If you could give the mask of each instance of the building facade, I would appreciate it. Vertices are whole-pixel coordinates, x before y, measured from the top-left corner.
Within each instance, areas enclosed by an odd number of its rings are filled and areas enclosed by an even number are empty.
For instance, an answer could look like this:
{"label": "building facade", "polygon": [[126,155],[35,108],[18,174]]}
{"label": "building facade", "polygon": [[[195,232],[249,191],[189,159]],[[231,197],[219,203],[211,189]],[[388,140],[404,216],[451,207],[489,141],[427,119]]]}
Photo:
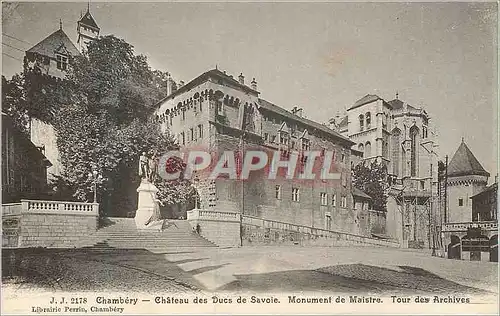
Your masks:
{"label": "building facade", "polygon": [[437,198],[437,144],[435,136],[430,125],[430,116],[424,109],[414,107],[399,99],[398,94],[394,100],[387,101],[376,95],[368,94],[353,104],[347,111],[346,115],[338,115],[328,121],[331,127],[346,136],[354,142],[353,150],[361,153],[361,157],[357,159],[357,163],[369,163],[374,160],[386,164],[388,172],[387,190],[388,194],[386,221],[386,234],[395,239],[399,240],[402,246],[420,248],[433,246],[433,240],[437,231],[435,220],[438,207],[434,202]]}
{"label": "building facade", "polygon": [[50,162],[43,154],[40,149],[29,140],[29,137],[14,126],[10,118],[4,113],[2,113],[2,203],[18,202],[23,198],[31,198],[46,193],[47,189],[47,168],[51,166]]}
{"label": "building facade", "polygon": [[497,211],[497,183],[487,186],[489,174],[481,165],[464,141],[460,145],[451,160],[447,168],[446,187],[447,200],[442,233],[444,251],[447,258],[477,261],[489,261],[498,262],[498,234]]}
{"label": "building facade", "polygon": [[355,198],[351,186],[351,148],[354,144],[351,140],[326,126],[305,118],[301,109],[296,107],[289,111],[261,98],[254,78],[248,86],[242,73],[237,79],[217,69],[213,69],[204,73],[176,90],[159,103],[156,115],[162,129],[175,137],[184,150],[195,149],[208,151],[217,155],[225,151],[230,151],[242,154],[250,150],[261,150],[267,152],[279,152],[283,160],[288,160],[292,155],[297,155],[297,168],[306,165],[302,153],[311,150],[316,150],[322,154],[333,151],[332,164],[340,176],[339,180],[304,181],[289,179],[279,175],[274,179],[267,179],[269,170],[253,171],[247,181],[222,179],[208,180],[202,177],[194,179],[194,185],[200,197],[199,209],[226,211],[280,222],[365,235],[369,235],[368,213],[362,202],[355,207]]}

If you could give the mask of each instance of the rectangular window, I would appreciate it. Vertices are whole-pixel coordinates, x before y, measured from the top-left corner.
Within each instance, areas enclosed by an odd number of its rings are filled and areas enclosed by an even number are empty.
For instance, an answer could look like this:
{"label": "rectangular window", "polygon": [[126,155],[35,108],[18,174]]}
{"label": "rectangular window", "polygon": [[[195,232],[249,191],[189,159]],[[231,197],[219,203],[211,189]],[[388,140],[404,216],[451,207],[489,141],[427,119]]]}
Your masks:
{"label": "rectangular window", "polygon": [[292,188],[292,201],[297,202],[299,202],[300,198],[300,193],[299,188]]}
{"label": "rectangular window", "polygon": [[57,68],[61,70],[66,70],[67,68],[68,58],[61,55],[57,55],[56,58],[57,64]]}
{"label": "rectangular window", "polygon": [[335,207],[336,207],[336,194],[334,193],[332,193],[332,206]]}
{"label": "rectangular window", "polygon": [[269,136],[268,133],[264,133],[264,140],[267,141]]}
{"label": "rectangular window", "polygon": [[202,112],[203,111],[202,100],[203,99],[200,99],[199,104],[199,111]]}
{"label": "rectangular window", "polygon": [[182,113],[182,120],[185,120],[185,111],[183,108]]}
{"label": "rectangular window", "polygon": [[279,200],[281,200],[281,185],[276,185],[275,188],[275,198]]}
{"label": "rectangular window", "polygon": [[341,206],[342,208],[346,208],[347,206],[347,198],[346,196],[342,196],[341,199]]}
{"label": "rectangular window", "polygon": [[463,198],[459,198],[458,201],[459,206],[463,206]]}
{"label": "rectangular window", "polygon": [[190,135],[191,139],[189,140],[194,141],[196,139],[195,132],[194,133],[194,128],[190,128]]}
{"label": "rectangular window", "polygon": [[423,180],[421,180],[420,183],[421,190],[424,190],[425,188],[425,181]]}
{"label": "rectangular window", "polygon": [[203,138],[203,125],[201,124],[198,125],[198,130],[199,138]]}
{"label": "rectangular window", "polygon": [[345,155],[343,152],[341,155],[341,162],[344,163],[345,161]]}
{"label": "rectangular window", "polygon": [[183,131],[181,134],[182,145],[185,145],[185,134]]}
{"label": "rectangular window", "polygon": [[320,201],[322,206],[324,206],[328,205],[327,194],[326,192],[321,192],[320,195]]}

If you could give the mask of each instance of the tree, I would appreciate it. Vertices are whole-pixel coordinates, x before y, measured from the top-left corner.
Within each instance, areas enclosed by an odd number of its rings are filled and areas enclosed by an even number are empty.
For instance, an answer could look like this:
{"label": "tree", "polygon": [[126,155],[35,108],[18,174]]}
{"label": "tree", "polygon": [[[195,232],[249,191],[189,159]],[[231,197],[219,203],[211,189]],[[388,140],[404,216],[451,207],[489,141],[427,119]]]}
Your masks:
{"label": "tree", "polygon": [[385,191],[387,176],[387,166],[382,162],[378,162],[374,160],[368,167],[365,163],[361,163],[355,166],[353,170],[353,186],[361,190],[367,194],[372,198],[373,210],[386,211],[387,195]]}
{"label": "tree", "polygon": [[24,87],[24,79],[22,75],[16,74],[9,81],[2,75],[2,111],[8,115],[12,120],[15,126],[24,133],[28,133],[28,127],[29,119],[26,104],[26,95]]}
{"label": "tree", "polygon": [[[120,210],[119,214],[123,215],[135,210],[137,194],[135,190],[139,184],[138,169],[138,158],[143,151],[160,155],[169,150],[178,149],[178,145],[167,135],[161,132],[159,126],[153,117],[155,103],[165,95],[163,79],[167,77],[165,72],[151,70],[144,56],[134,54],[133,46],[113,36],[105,36],[92,42],[82,56],[75,57],[67,77],[67,82],[63,87],[66,93],[61,93],[52,119],[57,135],[57,141],[63,171],[57,182],[60,185],[74,190],[72,194],[77,200],[91,200],[94,179],[88,175],[95,169],[102,177],[98,183],[98,195],[107,210]],[[189,198],[190,182],[183,180],[168,182],[157,179],[157,185],[160,190],[158,196],[162,204],[182,202]],[[71,96],[69,101],[64,97]]]}

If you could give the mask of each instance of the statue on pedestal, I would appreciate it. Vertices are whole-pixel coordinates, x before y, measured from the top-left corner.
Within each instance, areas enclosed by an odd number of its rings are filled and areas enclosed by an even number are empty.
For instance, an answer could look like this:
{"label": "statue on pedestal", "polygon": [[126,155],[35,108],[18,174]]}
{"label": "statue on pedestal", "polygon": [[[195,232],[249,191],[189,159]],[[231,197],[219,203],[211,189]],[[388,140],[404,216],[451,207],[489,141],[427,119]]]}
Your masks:
{"label": "statue on pedestal", "polygon": [[147,157],[145,152],[143,152],[139,159],[139,175],[141,178],[141,183],[137,190],[138,194],[138,206],[135,217],[136,226],[138,229],[161,230],[164,222],[160,220],[161,216],[159,206],[159,201],[156,196],[158,190],[153,183],[156,178],[156,167],[157,169],[156,154],[151,158]]}

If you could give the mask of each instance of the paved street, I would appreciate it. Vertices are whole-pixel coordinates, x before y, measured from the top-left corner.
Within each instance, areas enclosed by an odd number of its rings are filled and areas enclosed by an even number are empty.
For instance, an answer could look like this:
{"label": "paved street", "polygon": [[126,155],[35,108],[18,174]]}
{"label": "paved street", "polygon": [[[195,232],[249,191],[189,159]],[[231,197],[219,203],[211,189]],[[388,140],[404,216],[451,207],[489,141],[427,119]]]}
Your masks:
{"label": "paved street", "polygon": [[[191,292],[199,290],[241,292],[288,292],[303,291],[347,293],[438,293],[442,294],[457,293],[483,294],[487,291],[498,293],[496,286],[498,267],[496,263],[448,260],[429,256],[428,252],[378,248],[309,248],[292,247],[250,247],[222,249],[218,248],[181,248],[161,250],[77,250],[59,251],[51,250],[27,255],[21,266],[29,266],[31,261],[36,268],[29,282],[34,286],[53,290],[74,291],[104,291]],[[23,288],[30,288],[26,283],[21,283]]]}

